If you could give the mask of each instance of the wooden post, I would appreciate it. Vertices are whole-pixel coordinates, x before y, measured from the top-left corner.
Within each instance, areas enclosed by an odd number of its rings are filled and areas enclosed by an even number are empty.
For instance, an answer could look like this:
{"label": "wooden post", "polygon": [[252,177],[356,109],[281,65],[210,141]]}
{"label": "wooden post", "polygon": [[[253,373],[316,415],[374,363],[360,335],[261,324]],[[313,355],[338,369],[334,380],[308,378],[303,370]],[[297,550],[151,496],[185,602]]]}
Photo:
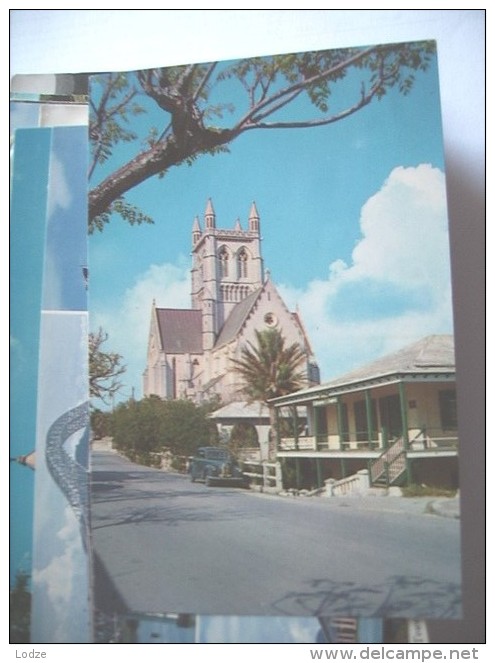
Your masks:
{"label": "wooden post", "polygon": [[[280,432],[279,417],[279,411],[277,407],[274,408],[275,416],[275,424],[276,432],[275,430],[276,440],[276,447],[277,451],[280,450],[281,444]],[[270,436],[270,431],[269,434]],[[270,441],[269,444],[270,446]]]}
{"label": "wooden post", "polygon": [[298,429],[297,410],[297,406],[293,404],[292,408],[293,422],[293,432],[294,436],[295,448],[297,450],[299,449],[298,442]]}
{"label": "wooden post", "polygon": [[399,385],[400,406],[401,412],[402,434],[403,437],[405,449],[407,449],[409,440],[408,437],[408,426],[407,407],[407,403],[405,391],[405,386],[403,382],[400,382]]}
{"label": "wooden post", "polygon": [[371,446],[373,431],[372,408],[372,403],[370,394],[369,390],[366,390],[365,395],[366,416],[367,420],[368,438],[368,445],[371,450]]}
{"label": "wooden post", "polygon": [[406,450],[406,476],[407,486],[411,485],[412,481],[412,476],[411,461],[408,456]]}
{"label": "wooden post", "polygon": [[321,488],[323,485],[322,472],[321,463],[321,459],[317,457],[316,462],[317,482],[317,488]]}
{"label": "wooden post", "polygon": [[408,485],[410,485],[412,481],[412,476],[409,456],[408,458],[409,442],[408,420],[407,411],[407,402],[404,382],[399,382],[399,391],[401,411],[402,432],[404,443],[404,449],[406,456],[406,480]]}
{"label": "wooden post", "polygon": [[315,447],[317,450],[318,446],[318,431],[319,425],[318,418],[319,408],[313,406],[313,417],[314,429]]}
{"label": "wooden post", "polygon": [[301,482],[300,461],[298,457],[297,458],[295,459],[296,469],[296,489],[300,490]]}
{"label": "wooden post", "polygon": [[344,448],[343,420],[342,409],[342,405],[340,396],[337,396],[337,422],[339,441],[339,446],[342,451]]}
{"label": "wooden post", "polygon": [[263,488],[265,488],[269,487],[270,482],[269,481],[269,475],[270,471],[268,465],[264,463],[262,465],[263,480],[262,478]]}

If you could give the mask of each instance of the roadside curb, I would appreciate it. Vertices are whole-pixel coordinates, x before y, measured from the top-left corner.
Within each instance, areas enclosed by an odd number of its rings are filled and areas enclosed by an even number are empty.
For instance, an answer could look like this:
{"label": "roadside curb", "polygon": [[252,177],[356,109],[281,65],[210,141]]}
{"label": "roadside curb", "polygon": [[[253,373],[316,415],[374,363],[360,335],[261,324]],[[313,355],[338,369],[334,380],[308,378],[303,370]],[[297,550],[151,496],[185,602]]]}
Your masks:
{"label": "roadside curb", "polygon": [[[352,495],[354,496],[325,498],[319,495],[317,501],[322,504],[326,504],[332,509],[342,507],[353,507],[358,510],[365,511],[379,511],[393,513],[406,513],[420,515],[430,515],[453,519],[460,519],[460,503],[459,496],[452,498],[411,498],[381,495]],[[295,495],[270,493],[284,499],[290,498],[296,499]],[[311,501],[315,498],[304,496],[297,496],[297,501]],[[264,493],[262,490],[254,492]]]}
{"label": "roadside curb", "polygon": [[430,502],[427,507],[427,510],[431,513],[438,516],[449,518],[460,519],[460,503],[458,498],[452,498],[454,499],[439,500]]}

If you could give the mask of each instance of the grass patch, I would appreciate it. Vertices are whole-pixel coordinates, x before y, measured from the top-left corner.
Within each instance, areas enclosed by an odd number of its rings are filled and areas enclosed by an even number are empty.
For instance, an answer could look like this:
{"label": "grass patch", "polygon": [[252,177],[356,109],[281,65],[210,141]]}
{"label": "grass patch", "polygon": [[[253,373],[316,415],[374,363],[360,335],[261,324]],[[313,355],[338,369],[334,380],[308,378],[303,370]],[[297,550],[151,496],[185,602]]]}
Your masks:
{"label": "grass patch", "polygon": [[417,484],[412,484],[408,486],[402,487],[402,493],[404,497],[455,497],[457,490],[448,488],[440,487],[428,486],[424,484],[419,485]]}

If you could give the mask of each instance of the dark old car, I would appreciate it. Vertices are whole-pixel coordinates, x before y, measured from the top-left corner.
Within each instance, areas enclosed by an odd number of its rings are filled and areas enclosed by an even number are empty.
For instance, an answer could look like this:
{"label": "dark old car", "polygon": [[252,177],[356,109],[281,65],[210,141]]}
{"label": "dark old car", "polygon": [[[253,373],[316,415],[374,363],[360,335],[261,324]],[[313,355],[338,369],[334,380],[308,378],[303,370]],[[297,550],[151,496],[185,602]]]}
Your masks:
{"label": "dark old car", "polygon": [[196,456],[190,459],[189,471],[191,476],[191,481],[204,481],[208,486],[217,485],[234,485],[247,487],[248,483],[247,478],[243,473],[239,465],[233,456],[225,449],[217,447],[202,447],[198,449]]}

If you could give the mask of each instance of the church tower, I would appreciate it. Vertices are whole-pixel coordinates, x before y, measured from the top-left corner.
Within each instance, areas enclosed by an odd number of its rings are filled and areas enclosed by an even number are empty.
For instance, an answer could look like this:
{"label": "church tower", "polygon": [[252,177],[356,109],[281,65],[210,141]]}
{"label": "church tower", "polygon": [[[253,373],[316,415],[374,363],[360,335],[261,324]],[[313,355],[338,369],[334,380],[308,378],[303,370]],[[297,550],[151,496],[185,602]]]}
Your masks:
{"label": "church tower", "polygon": [[241,356],[243,347],[256,342],[257,332],[264,329],[277,328],[283,333],[288,345],[296,343],[304,353],[309,385],[319,380],[311,346],[298,311],[290,312],[264,268],[261,250],[261,231],[260,216],[255,202],[251,203],[247,216],[242,219],[235,216],[227,228],[219,223],[212,201],[208,199],[203,215],[194,217],[191,230],[191,308],[163,308],[152,305],[146,368],[143,375],[144,395],[156,394],[162,398],[190,398],[199,404],[219,396],[225,403],[241,399],[239,377],[233,369],[232,360]]}
{"label": "church tower", "polygon": [[217,229],[215,210],[209,198],[204,214],[204,230],[202,230],[198,217],[194,219],[192,230],[192,253],[191,292],[192,308],[203,310],[203,349],[211,349],[223,325],[236,304],[263,285],[263,262],[261,252],[260,217],[254,202],[252,203],[248,218],[248,230],[243,230],[240,219],[236,220],[232,229]]}

